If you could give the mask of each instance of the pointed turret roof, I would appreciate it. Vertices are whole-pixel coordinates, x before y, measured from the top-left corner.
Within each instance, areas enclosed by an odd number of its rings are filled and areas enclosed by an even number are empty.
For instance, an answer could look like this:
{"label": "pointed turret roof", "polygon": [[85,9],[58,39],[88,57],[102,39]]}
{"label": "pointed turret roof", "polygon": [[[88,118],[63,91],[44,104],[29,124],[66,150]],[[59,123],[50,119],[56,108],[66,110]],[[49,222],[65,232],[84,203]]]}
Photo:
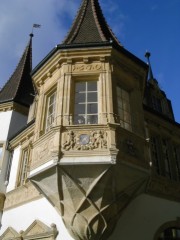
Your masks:
{"label": "pointed turret roof", "polygon": [[100,6],[98,0],[83,0],[76,17],[68,34],[63,42],[63,44],[78,44],[95,43],[108,42],[112,42],[120,46],[122,46],[121,45],[108,25],[104,17]]}
{"label": "pointed turret roof", "polygon": [[12,101],[16,102],[25,106],[29,106],[32,102],[33,98],[32,96],[35,92],[30,73],[31,73],[32,69],[32,40],[33,34],[30,34],[30,39],[26,48],[14,72],[10,78],[6,83],[0,92],[0,103],[10,102]]}
{"label": "pointed turret roof", "polygon": [[154,77],[151,65],[150,58],[151,55],[150,52],[146,52],[145,57],[147,58],[149,69],[148,75],[148,79],[149,83],[153,84],[154,85],[158,86],[158,82]]}

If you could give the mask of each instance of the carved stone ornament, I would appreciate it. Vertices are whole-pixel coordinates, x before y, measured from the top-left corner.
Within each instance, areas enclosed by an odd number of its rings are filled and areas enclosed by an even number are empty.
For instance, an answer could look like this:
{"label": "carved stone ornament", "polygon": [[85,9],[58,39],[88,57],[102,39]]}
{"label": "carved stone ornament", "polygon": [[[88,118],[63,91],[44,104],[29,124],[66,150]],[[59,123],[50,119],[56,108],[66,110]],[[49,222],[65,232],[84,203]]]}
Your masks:
{"label": "carved stone ornament", "polygon": [[5,196],[3,193],[0,193],[0,211],[2,211],[4,206]]}
{"label": "carved stone ornament", "polygon": [[73,72],[88,71],[98,71],[102,69],[102,65],[97,63],[98,64],[83,64],[73,65],[72,70]]}
{"label": "carved stone ornament", "polygon": [[40,221],[39,220],[35,220],[25,231],[20,231],[19,233],[14,229],[11,227],[7,228],[4,233],[0,236],[0,240],[18,240],[26,239],[30,240],[39,239],[45,239],[50,240],[55,239],[58,233],[57,229],[55,224],[51,224],[51,227],[49,227]]}
{"label": "carved stone ornament", "polygon": [[136,154],[136,150],[134,146],[134,143],[130,140],[129,139],[127,140],[126,141],[127,150],[128,154],[129,154],[133,156],[137,155]]}
{"label": "carved stone ornament", "polygon": [[88,150],[103,149],[107,149],[107,132],[102,130],[100,130],[96,131],[90,132],[90,134],[78,134],[73,131],[69,131],[66,135],[65,133],[65,141],[62,146],[62,149],[66,151],[73,150]]}

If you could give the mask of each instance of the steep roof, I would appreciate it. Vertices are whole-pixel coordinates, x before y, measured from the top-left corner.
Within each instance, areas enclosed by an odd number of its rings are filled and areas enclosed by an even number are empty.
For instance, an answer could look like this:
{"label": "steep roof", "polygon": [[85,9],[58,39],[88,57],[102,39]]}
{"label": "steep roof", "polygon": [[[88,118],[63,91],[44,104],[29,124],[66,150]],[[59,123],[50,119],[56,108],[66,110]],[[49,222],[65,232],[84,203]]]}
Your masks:
{"label": "steep roof", "polygon": [[100,6],[98,0],[83,0],[76,17],[68,34],[62,44],[79,44],[94,43],[109,42],[113,42],[118,45],[120,46],[121,45],[110,28],[109,27],[104,17]]}
{"label": "steep roof", "polygon": [[34,88],[30,74],[32,70],[32,39],[33,35],[31,33],[30,35],[30,39],[26,48],[14,72],[10,78],[6,83],[0,92],[0,103],[10,102],[12,101],[16,102],[25,106],[29,106],[32,102],[34,93],[35,92]]}

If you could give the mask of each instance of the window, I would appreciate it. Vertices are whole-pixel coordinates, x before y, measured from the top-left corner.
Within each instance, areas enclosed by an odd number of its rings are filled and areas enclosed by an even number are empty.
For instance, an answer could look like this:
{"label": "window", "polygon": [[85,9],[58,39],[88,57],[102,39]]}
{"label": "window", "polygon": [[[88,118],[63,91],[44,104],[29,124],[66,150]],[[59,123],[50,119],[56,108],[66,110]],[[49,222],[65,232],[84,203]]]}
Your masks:
{"label": "window", "polygon": [[154,96],[152,96],[152,105],[153,109],[161,113],[162,113],[162,108],[161,101],[158,97]]}
{"label": "window", "polygon": [[162,141],[163,155],[164,162],[165,168],[165,176],[169,178],[171,178],[170,164],[169,153],[168,148],[168,144],[167,140],[163,139]]}
{"label": "window", "polygon": [[174,155],[175,161],[176,167],[175,165],[176,169],[176,172],[177,180],[180,180],[180,149],[179,151],[180,147],[176,146],[178,147],[174,147]]}
{"label": "window", "polygon": [[180,240],[180,229],[178,228],[168,228],[166,229],[161,233],[159,238],[157,239],[160,240]]}
{"label": "window", "polygon": [[29,151],[30,150],[27,149],[23,150],[22,155],[22,157],[20,167],[20,171],[18,185],[19,186],[24,185],[27,179],[29,168]]}
{"label": "window", "polygon": [[156,137],[151,137],[151,152],[153,164],[153,166],[157,174],[160,174],[160,157],[158,145],[158,138]]}
{"label": "window", "polygon": [[0,170],[2,166],[3,156],[4,148],[3,143],[0,143]]}
{"label": "window", "polygon": [[0,163],[2,160],[3,148],[4,147],[0,145]]}
{"label": "window", "polygon": [[121,126],[126,129],[128,130],[132,130],[131,121],[130,106],[129,93],[125,90],[117,86],[117,105],[118,115],[120,122]]}
{"label": "window", "polygon": [[46,119],[45,132],[51,131],[50,130],[55,120],[55,115],[56,99],[56,92],[52,93],[47,99],[47,108]]}
{"label": "window", "polygon": [[75,87],[75,97],[74,116],[74,124],[97,124],[98,122],[98,100],[97,85],[97,81],[83,81],[81,82],[76,82]]}

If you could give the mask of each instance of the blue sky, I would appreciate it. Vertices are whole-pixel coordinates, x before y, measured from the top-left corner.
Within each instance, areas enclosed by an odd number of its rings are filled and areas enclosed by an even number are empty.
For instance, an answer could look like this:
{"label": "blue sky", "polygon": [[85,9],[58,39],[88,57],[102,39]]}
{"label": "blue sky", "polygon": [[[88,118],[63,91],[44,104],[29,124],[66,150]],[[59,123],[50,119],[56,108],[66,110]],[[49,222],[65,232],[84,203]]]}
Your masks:
{"label": "blue sky", "polygon": [[[180,0],[113,0],[99,0],[105,16],[108,23],[124,47],[138,57],[146,62],[144,55],[147,50],[151,52],[151,60],[154,76],[159,82],[160,87],[165,91],[167,96],[172,102],[176,121],[180,123],[180,109],[179,105],[180,99],[180,79],[179,75],[180,63],[180,11]],[[80,4],[81,0],[33,0],[29,1],[25,0],[9,0],[0,2],[0,88],[7,81],[14,70],[28,41],[33,22],[43,25],[40,29],[34,29],[35,36],[33,40],[33,66],[36,66],[40,60],[42,60],[55,45],[61,43],[69,28]]]}

